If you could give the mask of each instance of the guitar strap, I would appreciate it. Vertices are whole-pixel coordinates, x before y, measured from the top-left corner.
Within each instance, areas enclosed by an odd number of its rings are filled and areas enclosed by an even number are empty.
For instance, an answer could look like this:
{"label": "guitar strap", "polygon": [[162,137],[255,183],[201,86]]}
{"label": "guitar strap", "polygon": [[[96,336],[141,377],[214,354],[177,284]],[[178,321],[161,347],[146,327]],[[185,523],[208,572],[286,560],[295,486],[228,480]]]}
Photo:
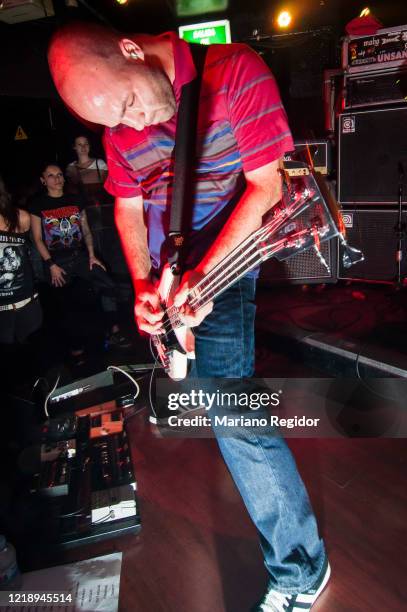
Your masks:
{"label": "guitar strap", "polygon": [[180,103],[178,110],[176,130],[174,165],[174,179],[171,205],[169,230],[167,242],[168,261],[171,267],[173,274],[180,275],[181,273],[187,238],[191,223],[194,192],[193,172],[195,167],[196,154],[197,127],[199,107],[199,100],[204,64],[208,49],[206,45],[192,44],[189,46],[197,73],[196,78],[182,87]]}

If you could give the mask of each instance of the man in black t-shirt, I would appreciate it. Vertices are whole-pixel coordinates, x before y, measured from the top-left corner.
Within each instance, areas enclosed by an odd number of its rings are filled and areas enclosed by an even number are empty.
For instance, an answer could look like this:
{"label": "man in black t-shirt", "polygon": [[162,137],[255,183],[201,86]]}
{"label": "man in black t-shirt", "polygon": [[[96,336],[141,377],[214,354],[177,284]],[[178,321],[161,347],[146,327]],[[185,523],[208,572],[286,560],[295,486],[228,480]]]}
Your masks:
{"label": "man in black t-shirt", "polygon": [[46,188],[47,192],[39,196],[32,201],[30,208],[33,238],[36,246],[43,260],[47,276],[51,284],[55,287],[62,287],[69,284],[73,278],[78,277],[90,283],[102,296],[102,306],[108,317],[111,332],[109,340],[111,344],[125,346],[126,342],[119,332],[117,321],[117,303],[115,295],[115,284],[107,273],[101,261],[95,256],[92,235],[86,218],[85,203],[81,196],[76,194],[64,194],[64,175],[57,165],[51,164],[46,166],[41,176],[41,182]]}

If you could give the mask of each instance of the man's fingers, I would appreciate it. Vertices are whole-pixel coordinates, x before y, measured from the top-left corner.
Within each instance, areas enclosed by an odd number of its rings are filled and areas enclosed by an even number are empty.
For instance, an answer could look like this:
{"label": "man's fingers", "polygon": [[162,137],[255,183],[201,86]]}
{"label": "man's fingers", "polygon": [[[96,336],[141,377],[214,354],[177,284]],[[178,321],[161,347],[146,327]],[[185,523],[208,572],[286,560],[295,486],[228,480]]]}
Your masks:
{"label": "man's fingers", "polygon": [[144,291],[137,295],[136,308],[138,304],[147,305],[154,311],[162,311],[162,309],[159,295],[155,292],[150,292]]}
{"label": "man's fingers", "polygon": [[213,309],[213,302],[210,302],[195,312],[187,305],[182,306],[179,312],[179,315],[181,322],[189,327],[194,327],[199,325],[203,321],[205,317],[211,313]]}
{"label": "man's fingers", "polygon": [[148,305],[143,303],[139,304],[136,304],[135,311],[136,317],[147,320],[149,323],[153,324],[162,320],[164,314],[163,310],[157,310]]}
{"label": "man's fingers", "polygon": [[162,330],[162,326],[161,322],[154,323],[150,323],[146,320],[137,318],[137,323],[139,330],[140,330],[149,334],[160,333]]}
{"label": "man's fingers", "polygon": [[106,271],[106,267],[98,260],[94,260],[90,262],[90,268],[91,270],[94,266],[98,266],[100,267],[105,271]]}
{"label": "man's fingers", "polygon": [[174,297],[174,305],[177,307],[181,307],[187,299],[189,288],[187,284],[183,284],[178,290],[175,296]]}
{"label": "man's fingers", "polygon": [[155,333],[159,333],[162,329],[162,318],[163,314],[162,312],[158,313],[151,312],[145,308],[138,309],[136,308],[135,312],[137,324],[140,330],[144,331],[150,334]]}
{"label": "man's fingers", "polygon": [[157,307],[152,306],[151,303],[137,301],[135,307],[135,317],[139,330],[149,334],[158,333],[162,330],[162,320],[164,313],[158,300]]}

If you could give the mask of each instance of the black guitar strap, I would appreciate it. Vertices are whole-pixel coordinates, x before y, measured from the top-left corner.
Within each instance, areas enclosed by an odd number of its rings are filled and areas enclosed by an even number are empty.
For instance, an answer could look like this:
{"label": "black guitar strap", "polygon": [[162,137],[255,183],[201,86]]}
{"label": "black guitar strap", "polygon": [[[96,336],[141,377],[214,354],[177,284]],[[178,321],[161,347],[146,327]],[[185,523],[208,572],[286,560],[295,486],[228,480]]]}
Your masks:
{"label": "black guitar strap", "polygon": [[174,164],[174,180],[170,214],[170,220],[167,244],[168,256],[168,261],[174,274],[181,274],[183,258],[185,252],[187,237],[191,224],[194,189],[193,173],[196,161],[196,148],[199,101],[203,70],[208,46],[197,44],[189,45],[197,73],[197,77],[182,87],[181,96],[177,117]]}

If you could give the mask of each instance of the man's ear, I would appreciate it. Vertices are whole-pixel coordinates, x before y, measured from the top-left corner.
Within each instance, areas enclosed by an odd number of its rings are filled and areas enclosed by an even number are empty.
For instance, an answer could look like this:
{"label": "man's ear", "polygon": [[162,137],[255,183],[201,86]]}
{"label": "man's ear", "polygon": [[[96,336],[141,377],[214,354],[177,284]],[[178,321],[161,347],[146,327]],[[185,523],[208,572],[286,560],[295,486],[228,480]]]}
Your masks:
{"label": "man's ear", "polygon": [[125,58],[129,60],[139,60],[144,61],[144,53],[140,46],[132,40],[127,38],[119,39],[119,46],[122,53]]}

